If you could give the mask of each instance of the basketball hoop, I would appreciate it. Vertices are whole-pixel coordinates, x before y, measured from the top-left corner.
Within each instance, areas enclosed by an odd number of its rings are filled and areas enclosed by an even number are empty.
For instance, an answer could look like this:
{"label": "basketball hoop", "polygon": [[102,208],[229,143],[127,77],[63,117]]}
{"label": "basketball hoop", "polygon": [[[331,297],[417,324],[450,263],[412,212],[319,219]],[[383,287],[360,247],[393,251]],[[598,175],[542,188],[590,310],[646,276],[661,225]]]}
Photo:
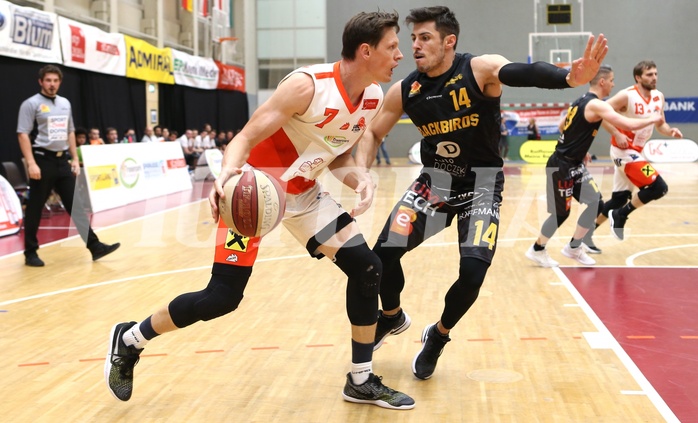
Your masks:
{"label": "basketball hoop", "polygon": [[238,41],[238,37],[217,37],[212,40],[214,46],[213,57],[219,61],[228,64],[235,62],[235,56],[237,53],[236,46]]}

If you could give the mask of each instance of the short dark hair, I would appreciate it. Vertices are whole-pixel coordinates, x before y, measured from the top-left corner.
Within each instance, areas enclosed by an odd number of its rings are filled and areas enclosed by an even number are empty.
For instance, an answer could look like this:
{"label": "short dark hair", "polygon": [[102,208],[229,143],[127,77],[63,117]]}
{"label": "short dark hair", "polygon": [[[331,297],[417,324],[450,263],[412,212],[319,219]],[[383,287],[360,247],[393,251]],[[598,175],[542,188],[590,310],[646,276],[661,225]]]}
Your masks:
{"label": "short dark hair", "polygon": [[39,71],[39,80],[43,80],[46,74],[51,73],[58,75],[59,80],[62,80],[63,76],[61,69],[58,66],[54,65],[44,65]]}
{"label": "short dark hair", "polygon": [[443,39],[447,36],[452,34],[456,36],[456,46],[459,35],[460,28],[459,23],[454,14],[448,7],[442,6],[435,6],[431,7],[426,7],[411,9],[409,15],[405,18],[405,22],[409,25],[410,24],[421,23],[433,21],[437,30]]}
{"label": "short dark hair", "polygon": [[635,77],[642,76],[642,75],[645,70],[652,69],[657,67],[655,63],[651,60],[643,60],[636,65],[633,70],[633,76]]}
{"label": "short dark hair", "polygon": [[596,85],[602,78],[604,79],[608,77],[610,73],[614,72],[613,71],[612,67],[609,65],[604,64],[600,66],[599,70],[589,83],[591,87],[592,86]]}
{"label": "short dark hair", "polygon": [[83,127],[77,127],[74,132],[76,137],[78,135],[83,135],[87,136],[87,130]]}
{"label": "short dark hair", "polygon": [[379,12],[361,12],[351,18],[345,26],[342,37],[343,48],[341,54],[344,59],[353,60],[356,58],[356,51],[361,44],[366,43],[375,48],[382,39],[386,30],[394,28],[399,32],[398,13],[396,12],[391,13],[377,11]]}

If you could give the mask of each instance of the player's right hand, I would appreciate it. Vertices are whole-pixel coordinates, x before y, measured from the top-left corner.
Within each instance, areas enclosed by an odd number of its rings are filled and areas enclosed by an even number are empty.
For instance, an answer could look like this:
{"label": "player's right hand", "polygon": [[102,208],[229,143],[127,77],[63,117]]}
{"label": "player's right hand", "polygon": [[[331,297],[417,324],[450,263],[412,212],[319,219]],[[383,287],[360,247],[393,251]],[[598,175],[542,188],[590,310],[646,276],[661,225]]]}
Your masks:
{"label": "player's right hand", "polygon": [[234,168],[222,168],[211,189],[209,196],[209,201],[211,209],[211,215],[215,222],[218,222],[219,216],[219,212],[218,205],[221,198],[225,197],[223,187],[233,174],[238,174],[242,173],[242,169],[236,167]]}

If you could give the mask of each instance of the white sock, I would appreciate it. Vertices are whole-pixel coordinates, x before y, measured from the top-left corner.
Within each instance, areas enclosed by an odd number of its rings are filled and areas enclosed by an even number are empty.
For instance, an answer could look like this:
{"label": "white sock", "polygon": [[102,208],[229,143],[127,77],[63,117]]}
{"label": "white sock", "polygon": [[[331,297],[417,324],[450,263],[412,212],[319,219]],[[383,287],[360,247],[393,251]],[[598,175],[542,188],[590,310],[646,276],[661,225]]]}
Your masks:
{"label": "white sock", "polygon": [[368,380],[370,372],[372,374],[372,361],[362,363],[352,363],[351,374],[352,380],[355,385],[360,385],[364,383]]}
{"label": "white sock", "polygon": [[127,346],[133,346],[138,349],[143,349],[149,341],[144,337],[140,330],[140,324],[136,324],[129,329],[123,334],[122,338],[124,342]]}

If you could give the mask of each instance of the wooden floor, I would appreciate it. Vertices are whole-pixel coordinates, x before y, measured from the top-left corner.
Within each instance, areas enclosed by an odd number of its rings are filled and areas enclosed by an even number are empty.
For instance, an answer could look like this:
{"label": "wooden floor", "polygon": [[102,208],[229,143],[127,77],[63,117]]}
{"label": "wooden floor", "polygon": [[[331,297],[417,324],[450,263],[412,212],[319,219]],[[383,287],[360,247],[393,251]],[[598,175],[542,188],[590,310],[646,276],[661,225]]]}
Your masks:
{"label": "wooden floor", "polygon": [[[387,385],[412,395],[418,404],[412,411],[395,411],[344,402],[341,395],[350,359],[350,332],[344,306],[345,277],[332,263],[311,259],[281,227],[265,240],[242,306],[231,315],[156,338],[148,345],[135,371],[134,396],[126,403],[115,400],[104,385],[103,368],[110,327],[118,321],[141,320],[179,294],[200,289],[208,282],[213,250],[213,227],[207,203],[201,201],[102,228],[97,233],[106,242],[122,241],[121,250],[93,264],[81,241],[74,237],[42,247],[40,252],[46,268],[27,268],[17,253],[0,258],[0,420],[10,422],[304,422],[647,422],[678,421],[673,412],[617,348],[595,348],[589,340],[604,327],[561,271],[536,267],[524,257],[545,218],[544,168],[508,164],[498,250],[478,301],[453,332],[433,378],[424,382],[413,377],[410,367],[423,326],[438,320],[446,291],[456,277],[458,260],[455,231],[450,228],[403,259],[407,282],[402,304],[414,321],[410,330],[391,339],[374,355],[374,370]],[[597,257],[599,267],[698,267],[698,163],[657,166],[670,186],[668,196],[635,212],[628,221],[629,238],[622,243],[610,237],[607,224],[598,229],[597,244],[604,252]],[[390,208],[419,170],[417,166],[375,167],[379,190],[373,209],[358,220],[372,246]],[[550,255],[564,266],[578,265],[558,252],[570,238],[574,225],[571,218],[549,243]],[[608,161],[591,168],[607,199],[610,195],[612,178]],[[324,187],[350,209],[356,198],[330,178]],[[698,307],[698,288],[691,293]]]}

